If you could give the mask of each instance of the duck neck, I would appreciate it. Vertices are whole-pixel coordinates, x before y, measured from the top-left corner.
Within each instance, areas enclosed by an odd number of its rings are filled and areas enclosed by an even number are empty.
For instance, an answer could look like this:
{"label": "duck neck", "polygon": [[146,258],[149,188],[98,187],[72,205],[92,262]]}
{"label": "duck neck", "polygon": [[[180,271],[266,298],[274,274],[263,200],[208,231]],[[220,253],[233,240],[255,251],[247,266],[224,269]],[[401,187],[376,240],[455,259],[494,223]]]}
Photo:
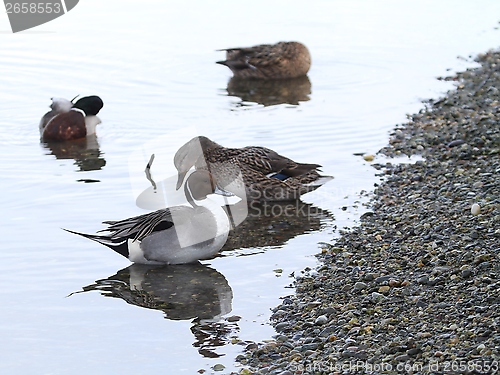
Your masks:
{"label": "duck neck", "polygon": [[96,130],[96,126],[101,123],[101,121],[98,116],[93,115],[89,115],[91,116],[85,116],[85,124],[87,132],[87,135],[90,135],[95,134]]}
{"label": "duck neck", "polygon": [[207,197],[198,200],[194,198],[187,182],[184,186],[184,190],[187,201],[190,203],[193,208],[203,207],[207,208],[211,210],[218,208],[220,209],[220,206],[215,202]]}
{"label": "duck neck", "polygon": [[187,200],[191,205],[194,208],[201,206],[199,205],[198,205],[196,200],[195,200],[187,182],[184,185],[184,190],[185,196]]}
{"label": "duck neck", "polygon": [[85,111],[81,109],[72,107],[71,110],[74,111],[81,113],[83,115],[85,123],[87,135],[90,135],[95,134],[96,130],[96,126],[101,123],[101,120],[95,115],[86,115]]}

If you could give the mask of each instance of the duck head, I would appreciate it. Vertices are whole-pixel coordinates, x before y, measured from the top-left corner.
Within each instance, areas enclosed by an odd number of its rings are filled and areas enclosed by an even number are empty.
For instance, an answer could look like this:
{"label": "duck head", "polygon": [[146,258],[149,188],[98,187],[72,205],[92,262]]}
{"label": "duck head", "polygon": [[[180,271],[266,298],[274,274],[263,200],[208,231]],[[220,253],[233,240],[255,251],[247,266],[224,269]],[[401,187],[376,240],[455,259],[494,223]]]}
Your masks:
{"label": "duck head", "polygon": [[184,187],[185,194],[186,198],[190,204],[194,207],[199,206],[198,202],[202,201],[206,199],[208,195],[212,194],[216,194],[224,196],[232,196],[235,195],[219,187],[215,179],[211,173],[205,170],[197,170],[191,174],[188,178]]}
{"label": "duck head", "polygon": [[79,99],[74,103],[73,107],[81,110],[88,116],[93,116],[97,115],[102,108],[103,107],[103,103],[102,99],[98,96],[92,96],[84,97]]}
{"label": "duck head", "polygon": [[178,180],[176,186],[177,191],[181,186],[187,173],[191,167],[195,166],[199,168],[205,168],[207,165],[204,159],[204,153],[208,148],[220,146],[204,136],[199,136],[192,139],[182,146],[176,153],[174,157],[174,164],[178,172]]}

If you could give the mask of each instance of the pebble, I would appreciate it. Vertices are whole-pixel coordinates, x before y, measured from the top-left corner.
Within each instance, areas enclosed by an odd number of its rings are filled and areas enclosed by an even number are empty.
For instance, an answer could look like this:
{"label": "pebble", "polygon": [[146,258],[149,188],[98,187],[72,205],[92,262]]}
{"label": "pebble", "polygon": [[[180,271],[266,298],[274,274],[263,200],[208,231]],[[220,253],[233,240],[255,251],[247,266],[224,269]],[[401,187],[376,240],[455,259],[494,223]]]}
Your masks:
{"label": "pebble", "polygon": [[356,290],[361,290],[366,289],[368,285],[366,283],[362,282],[356,282],[353,287]]}
{"label": "pebble", "polygon": [[398,356],[395,358],[396,361],[401,362],[405,362],[410,360],[410,356],[407,354],[403,354]]}
{"label": "pebble", "polygon": [[390,275],[386,275],[384,276],[380,276],[376,278],[375,279],[374,281],[379,284],[388,281],[394,277]]}
{"label": "pebble", "polygon": [[[308,350],[312,350],[312,351],[317,349],[318,348],[318,344],[316,343],[310,343],[308,344],[304,344],[302,347],[302,351],[306,351],[307,352]],[[309,354],[311,354],[310,352]]]}
{"label": "pebble", "polygon": [[372,300],[373,302],[377,303],[385,299],[386,298],[383,294],[376,292],[372,292],[372,296],[371,294]]}
{"label": "pebble", "polygon": [[475,203],[471,205],[471,214],[474,216],[476,216],[480,214],[481,212],[481,208],[479,204]]}
{"label": "pebble", "polygon": [[423,351],[419,348],[412,348],[408,350],[407,353],[410,356],[415,356],[422,352]]}
{"label": "pebble", "polygon": [[465,141],[461,139],[458,139],[453,141],[449,143],[448,143],[447,147],[454,147],[462,145],[466,142]]}
{"label": "pebble", "polygon": [[216,364],[211,368],[215,371],[223,371],[225,368],[226,367],[222,364]]}
{"label": "pebble", "polygon": [[386,293],[390,290],[390,286],[386,286],[388,285],[384,286],[381,286],[378,291],[380,293]]}
{"label": "pebble", "polygon": [[364,156],[363,154],[363,159],[366,161],[370,162],[374,160],[375,156],[371,154],[365,154]]}
{"label": "pebble", "polygon": [[282,323],[278,323],[275,327],[276,331],[280,332],[281,331],[288,329],[290,327],[289,323],[285,322],[280,322]]}
{"label": "pebble", "polygon": [[471,269],[465,269],[461,271],[461,277],[465,279],[466,279],[472,276],[473,272]]}
{"label": "pebble", "polygon": [[328,318],[324,315],[322,315],[317,317],[314,323],[317,325],[323,325],[327,323],[328,322]]}
{"label": "pebble", "polygon": [[427,275],[423,275],[425,276],[422,276],[417,279],[417,283],[422,284],[429,284],[430,282],[430,280],[428,276]]}

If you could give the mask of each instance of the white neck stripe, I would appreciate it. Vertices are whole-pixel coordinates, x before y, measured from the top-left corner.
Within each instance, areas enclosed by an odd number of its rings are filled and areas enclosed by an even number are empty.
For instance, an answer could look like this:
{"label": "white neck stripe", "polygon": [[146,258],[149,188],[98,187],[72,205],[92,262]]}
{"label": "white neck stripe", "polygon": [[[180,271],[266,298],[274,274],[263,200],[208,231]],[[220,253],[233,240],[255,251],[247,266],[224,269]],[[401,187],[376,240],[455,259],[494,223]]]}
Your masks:
{"label": "white neck stripe", "polygon": [[84,116],[86,116],[86,113],[82,110],[78,108],[71,108],[71,110],[78,112],[79,112]]}

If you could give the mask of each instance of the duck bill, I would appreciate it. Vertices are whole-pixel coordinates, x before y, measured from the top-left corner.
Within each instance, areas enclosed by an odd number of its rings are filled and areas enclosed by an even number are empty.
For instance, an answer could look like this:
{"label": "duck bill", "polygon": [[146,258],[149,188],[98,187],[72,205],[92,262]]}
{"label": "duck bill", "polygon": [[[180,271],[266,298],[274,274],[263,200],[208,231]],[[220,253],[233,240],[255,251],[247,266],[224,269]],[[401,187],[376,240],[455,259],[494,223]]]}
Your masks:
{"label": "duck bill", "polygon": [[228,197],[234,196],[234,194],[228,191],[223,189],[218,186],[216,186],[214,192],[214,194],[216,194]]}
{"label": "duck bill", "polygon": [[185,177],[188,171],[183,171],[185,172],[178,172],[178,178],[176,186],[176,190],[180,190],[179,189],[182,185]]}

